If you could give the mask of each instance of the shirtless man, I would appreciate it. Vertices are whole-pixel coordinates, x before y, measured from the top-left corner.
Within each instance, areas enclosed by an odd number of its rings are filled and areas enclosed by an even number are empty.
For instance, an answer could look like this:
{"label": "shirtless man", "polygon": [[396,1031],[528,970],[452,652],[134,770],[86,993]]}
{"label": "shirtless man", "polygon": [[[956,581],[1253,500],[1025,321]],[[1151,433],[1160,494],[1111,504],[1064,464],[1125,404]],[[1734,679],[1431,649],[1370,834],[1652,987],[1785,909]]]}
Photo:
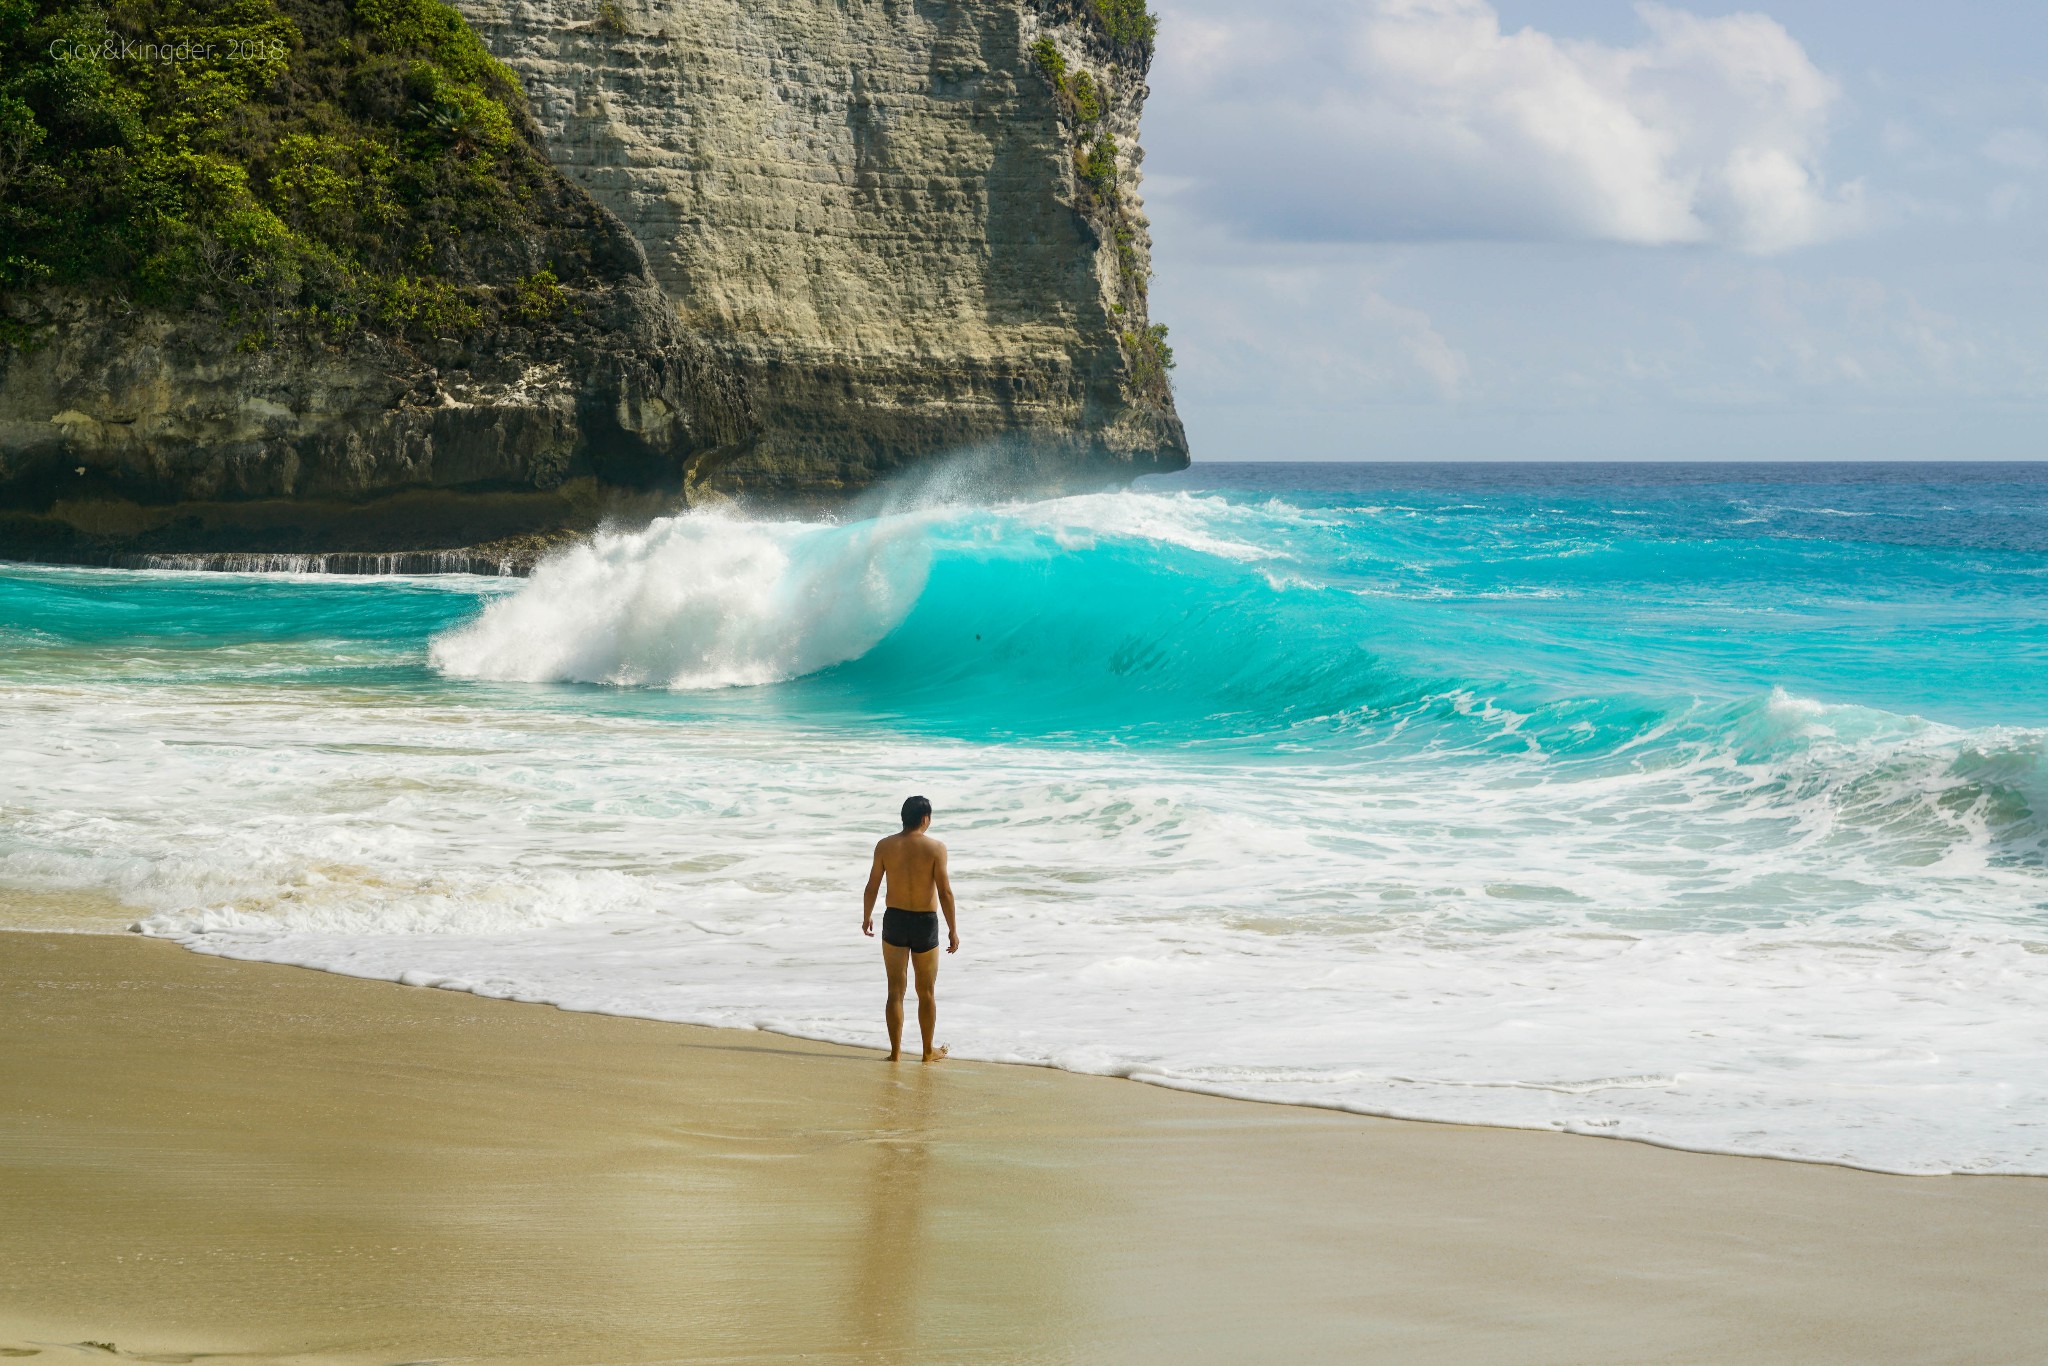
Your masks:
{"label": "shirtless man", "polygon": [[946,1056],[948,1049],[934,1046],[939,933],[937,907],[943,910],[948,934],[947,953],[957,952],[959,946],[953,894],[948,875],[946,847],[928,834],[932,812],[931,803],[923,796],[912,796],[902,804],[902,831],[877,843],[863,897],[863,934],[873,937],[876,899],[886,876],[887,894],[882,936],[888,990],[885,1013],[891,1047],[888,1062],[900,1060],[906,978],[914,970],[925,1063],[935,1062]]}

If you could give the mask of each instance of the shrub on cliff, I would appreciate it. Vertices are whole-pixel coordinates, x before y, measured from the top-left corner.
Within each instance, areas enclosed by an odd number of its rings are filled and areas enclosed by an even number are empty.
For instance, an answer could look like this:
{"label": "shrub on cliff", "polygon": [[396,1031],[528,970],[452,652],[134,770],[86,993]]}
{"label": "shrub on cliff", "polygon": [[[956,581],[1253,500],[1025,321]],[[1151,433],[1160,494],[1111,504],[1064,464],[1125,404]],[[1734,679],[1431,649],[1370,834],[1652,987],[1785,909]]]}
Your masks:
{"label": "shrub on cliff", "polygon": [[1070,91],[1075,119],[1082,123],[1093,123],[1101,117],[1103,109],[1096,85],[1090,72],[1084,69],[1076,71],[1072,79]]}
{"label": "shrub on cliff", "polygon": [[1031,49],[1034,61],[1053,88],[1062,116],[1078,124],[1090,124],[1099,120],[1104,112],[1103,95],[1092,74],[1086,68],[1070,71],[1065,57],[1050,39],[1041,37]]}
{"label": "shrub on cliff", "polygon": [[294,328],[332,337],[357,329],[422,333],[472,326],[500,310],[488,281],[515,279],[549,266],[575,274],[575,218],[585,212],[535,146],[516,81],[451,8],[428,0],[0,0],[0,296],[42,284],[104,290],[163,307],[216,310],[242,327],[252,345]]}
{"label": "shrub on cliff", "polygon": [[1116,142],[1106,133],[1101,133],[1091,146],[1075,148],[1077,172],[1083,182],[1090,188],[1101,203],[1114,204],[1116,200],[1118,168]]}
{"label": "shrub on cliff", "polygon": [[1157,19],[1150,13],[1144,0],[1089,0],[1090,5],[1105,34],[1114,42],[1120,45],[1149,47],[1156,37]]}
{"label": "shrub on cliff", "polygon": [[[1113,61],[1142,70],[1148,63],[1157,34],[1157,21],[1143,0],[1037,0],[1037,5],[1047,17],[1062,23],[1078,21],[1092,24],[1116,50]],[[1049,39],[1040,39],[1033,47],[1034,56],[1055,86],[1065,87],[1066,62]]]}
{"label": "shrub on cliff", "polygon": [[1168,373],[1176,364],[1172,348],[1167,344],[1168,328],[1161,324],[1152,324],[1140,329],[1123,331],[1121,338],[1129,366],[1130,388],[1135,396],[1162,407],[1171,403],[1171,388]]}
{"label": "shrub on cliff", "polygon": [[1033,45],[1031,51],[1035,62],[1055,88],[1064,89],[1068,68],[1065,57],[1049,37],[1040,37]]}

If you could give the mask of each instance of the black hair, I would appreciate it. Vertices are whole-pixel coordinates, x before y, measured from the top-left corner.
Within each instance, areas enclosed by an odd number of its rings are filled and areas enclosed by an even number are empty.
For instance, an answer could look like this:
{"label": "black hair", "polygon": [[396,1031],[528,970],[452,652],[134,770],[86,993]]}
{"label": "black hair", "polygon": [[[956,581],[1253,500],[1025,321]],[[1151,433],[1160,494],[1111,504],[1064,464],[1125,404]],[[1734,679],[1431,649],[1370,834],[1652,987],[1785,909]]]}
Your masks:
{"label": "black hair", "polygon": [[932,816],[932,807],[930,802],[925,796],[915,795],[904,800],[901,813],[904,831],[912,830]]}

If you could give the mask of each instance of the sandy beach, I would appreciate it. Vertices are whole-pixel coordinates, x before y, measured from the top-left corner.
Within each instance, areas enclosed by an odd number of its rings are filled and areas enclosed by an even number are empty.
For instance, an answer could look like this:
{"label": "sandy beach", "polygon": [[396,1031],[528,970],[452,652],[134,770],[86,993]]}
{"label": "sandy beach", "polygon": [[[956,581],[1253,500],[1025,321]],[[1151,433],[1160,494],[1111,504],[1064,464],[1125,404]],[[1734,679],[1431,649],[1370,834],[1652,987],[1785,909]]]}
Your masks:
{"label": "sandy beach", "polygon": [[599,1362],[2023,1362],[2047,1357],[2048,1181],[1993,1178],[1909,1179],[1548,1134],[1394,1122],[1214,1099],[1056,1071],[964,1063],[890,1068],[870,1053],[776,1037],[597,1016],[203,956],[131,935],[7,933],[0,947],[0,1347],[16,1356],[338,1362],[474,1361]]}

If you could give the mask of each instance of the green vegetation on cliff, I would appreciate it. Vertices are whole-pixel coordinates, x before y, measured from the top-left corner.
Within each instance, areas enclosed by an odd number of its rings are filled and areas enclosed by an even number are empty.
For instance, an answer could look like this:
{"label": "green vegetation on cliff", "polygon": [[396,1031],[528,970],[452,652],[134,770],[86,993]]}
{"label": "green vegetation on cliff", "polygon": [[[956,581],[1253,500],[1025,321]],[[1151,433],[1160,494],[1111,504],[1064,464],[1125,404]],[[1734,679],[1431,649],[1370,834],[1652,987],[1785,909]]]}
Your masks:
{"label": "green vegetation on cliff", "polygon": [[[1157,21],[1143,0],[1037,0],[1038,6],[1047,17],[1061,23],[1079,22],[1091,26],[1109,41],[1115,63],[1142,70],[1149,63],[1157,32]],[[1065,87],[1066,61],[1049,39],[1042,39],[1032,48],[1035,59],[1056,86]]]}
{"label": "green vegetation on cliff", "polygon": [[1053,87],[1064,115],[1079,124],[1089,124],[1099,120],[1104,111],[1094,78],[1087,69],[1078,69],[1069,74],[1069,66],[1064,56],[1050,39],[1042,37],[1033,45],[1032,52],[1035,63]]}
{"label": "green vegetation on cliff", "polygon": [[1161,406],[1171,402],[1171,386],[1168,374],[1176,364],[1172,348],[1167,344],[1168,328],[1162,324],[1151,324],[1141,329],[1121,333],[1121,341],[1130,363],[1132,388],[1141,396]]}
{"label": "green vegetation on cliff", "polygon": [[450,7],[424,0],[0,0],[0,302],[45,284],[108,292],[167,308],[216,310],[240,326],[252,346],[289,330],[336,338],[356,329],[431,336],[498,318],[517,323],[557,311],[560,275],[573,281],[591,253],[588,203],[569,190],[532,141],[517,82]]}
{"label": "green vegetation on cliff", "polygon": [[1090,7],[1106,35],[1116,44],[1149,47],[1156,36],[1156,19],[1149,11],[1144,0],[1089,0]]}
{"label": "green vegetation on cliff", "polygon": [[1172,407],[1170,372],[1175,364],[1165,327],[1146,321],[1149,272],[1140,251],[1138,222],[1124,186],[1124,161],[1116,140],[1102,123],[1112,112],[1118,81],[1129,79],[1133,60],[1141,73],[1156,34],[1156,21],[1141,0],[1080,0],[1084,8],[1076,10],[1075,0],[1063,0],[1053,11],[1069,22],[1085,15],[1113,45],[1099,80],[1089,70],[1075,66],[1050,35],[1041,35],[1029,48],[1033,62],[1053,92],[1056,110],[1071,143],[1076,211],[1115,248],[1116,284],[1110,312],[1127,324],[1117,334],[1124,361],[1124,394],[1141,405],[1164,413]]}

